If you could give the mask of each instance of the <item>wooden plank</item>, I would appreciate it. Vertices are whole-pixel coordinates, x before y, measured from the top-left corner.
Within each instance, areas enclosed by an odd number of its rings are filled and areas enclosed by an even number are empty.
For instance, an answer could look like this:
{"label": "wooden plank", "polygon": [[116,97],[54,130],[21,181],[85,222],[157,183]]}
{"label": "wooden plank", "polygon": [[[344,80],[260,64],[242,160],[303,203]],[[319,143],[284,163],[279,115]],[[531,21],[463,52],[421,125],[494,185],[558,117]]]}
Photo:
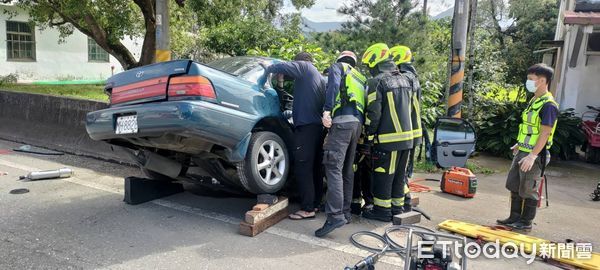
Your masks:
{"label": "wooden plank", "polygon": [[255,236],[284,219],[288,216],[288,212],[287,207],[283,209],[264,219],[260,222],[256,224],[250,224],[244,221],[240,223],[240,234],[247,236],[253,237]]}
{"label": "wooden plank", "polygon": [[[254,210],[248,211],[245,215],[245,222],[249,224],[254,224],[258,223],[279,211],[283,209],[287,209],[289,204],[288,199],[284,197],[280,197],[278,202],[273,205],[266,207],[267,208],[261,207],[256,207],[252,209]],[[258,209],[258,211],[253,209]],[[261,204],[257,205],[258,206]]]}

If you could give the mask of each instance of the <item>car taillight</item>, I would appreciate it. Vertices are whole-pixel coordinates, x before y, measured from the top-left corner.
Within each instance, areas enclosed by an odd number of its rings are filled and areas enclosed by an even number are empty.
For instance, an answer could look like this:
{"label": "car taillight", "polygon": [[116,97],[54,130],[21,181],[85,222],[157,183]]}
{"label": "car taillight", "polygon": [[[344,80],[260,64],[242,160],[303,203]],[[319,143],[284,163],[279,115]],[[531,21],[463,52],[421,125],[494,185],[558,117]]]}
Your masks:
{"label": "car taillight", "polygon": [[198,96],[202,97],[215,99],[216,95],[215,91],[211,83],[207,78],[200,76],[184,76],[182,77],[175,77],[170,79],[168,89],[168,96],[172,97],[191,96]]}

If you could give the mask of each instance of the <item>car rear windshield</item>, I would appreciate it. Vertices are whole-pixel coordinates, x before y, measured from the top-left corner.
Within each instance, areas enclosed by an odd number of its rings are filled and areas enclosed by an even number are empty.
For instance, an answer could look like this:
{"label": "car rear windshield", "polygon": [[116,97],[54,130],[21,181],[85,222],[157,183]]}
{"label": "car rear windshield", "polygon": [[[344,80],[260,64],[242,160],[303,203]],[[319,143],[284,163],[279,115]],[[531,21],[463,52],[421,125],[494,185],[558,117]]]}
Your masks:
{"label": "car rear windshield", "polygon": [[246,80],[251,82],[256,83],[258,79],[264,72],[263,68],[258,64],[259,59],[255,58],[247,57],[230,57],[217,60],[207,64],[207,65],[211,67],[228,73],[233,75],[238,76]]}

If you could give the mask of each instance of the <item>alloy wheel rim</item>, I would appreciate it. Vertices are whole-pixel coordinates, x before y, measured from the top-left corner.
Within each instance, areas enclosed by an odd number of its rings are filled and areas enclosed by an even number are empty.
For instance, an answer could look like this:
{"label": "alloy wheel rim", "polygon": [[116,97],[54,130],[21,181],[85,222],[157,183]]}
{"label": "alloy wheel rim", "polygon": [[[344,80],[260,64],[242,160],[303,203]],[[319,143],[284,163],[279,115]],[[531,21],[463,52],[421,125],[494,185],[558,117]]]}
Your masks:
{"label": "alloy wheel rim", "polygon": [[262,182],[268,185],[275,185],[281,181],[285,172],[286,168],[286,158],[283,149],[281,145],[275,141],[271,140],[266,140],[260,147],[260,152],[259,150],[256,166],[260,179]]}

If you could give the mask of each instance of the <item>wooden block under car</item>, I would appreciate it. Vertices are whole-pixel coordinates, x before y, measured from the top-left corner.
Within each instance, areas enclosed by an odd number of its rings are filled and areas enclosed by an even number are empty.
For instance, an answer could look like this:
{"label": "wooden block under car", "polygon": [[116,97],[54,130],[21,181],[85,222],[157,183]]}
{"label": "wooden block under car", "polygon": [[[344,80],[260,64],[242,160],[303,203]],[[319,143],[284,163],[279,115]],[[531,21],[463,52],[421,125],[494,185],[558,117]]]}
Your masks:
{"label": "wooden block under car", "polygon": [[255,236],[284,219],[288,216],[287,208],[285,208],[268,217],[255,224],[250,224],[244,221],[240,222],[240,234],[247,236],[253,237]]}
{"label": "wooden block under car", "polygon": [[269,205],[267,204],[256,204],[252,209],[252,211],[262,211],[269,207]]}
{"label": "wooden block under car", "polygon": [[258,204],[252,208],[254,209],[245,213],[245,219],[240,224],[240,234],[253,237],[284,219],[288,216],[288,207],[289,203],[287,198],[281,196],[274,205],[269,206],[265,204]]}
{"label": "wooden block under car", "polygon": [[250,211],[246,212],[245,217],[245,222],[249,224],[255,224],[273,215],[277,212],[288,208],[289,203],[287,198],[281,197],[278,202],[273,205],[264,208],[262,207],[256,207],[262,204],[257,205]]}
{"label": "wooden block under car", "polygon": [[421,219],[421,214],[415,211],[411,211],[411,212],[404,213],[393,216],[393,224],[396,225],[407,225],[419,223]]}

